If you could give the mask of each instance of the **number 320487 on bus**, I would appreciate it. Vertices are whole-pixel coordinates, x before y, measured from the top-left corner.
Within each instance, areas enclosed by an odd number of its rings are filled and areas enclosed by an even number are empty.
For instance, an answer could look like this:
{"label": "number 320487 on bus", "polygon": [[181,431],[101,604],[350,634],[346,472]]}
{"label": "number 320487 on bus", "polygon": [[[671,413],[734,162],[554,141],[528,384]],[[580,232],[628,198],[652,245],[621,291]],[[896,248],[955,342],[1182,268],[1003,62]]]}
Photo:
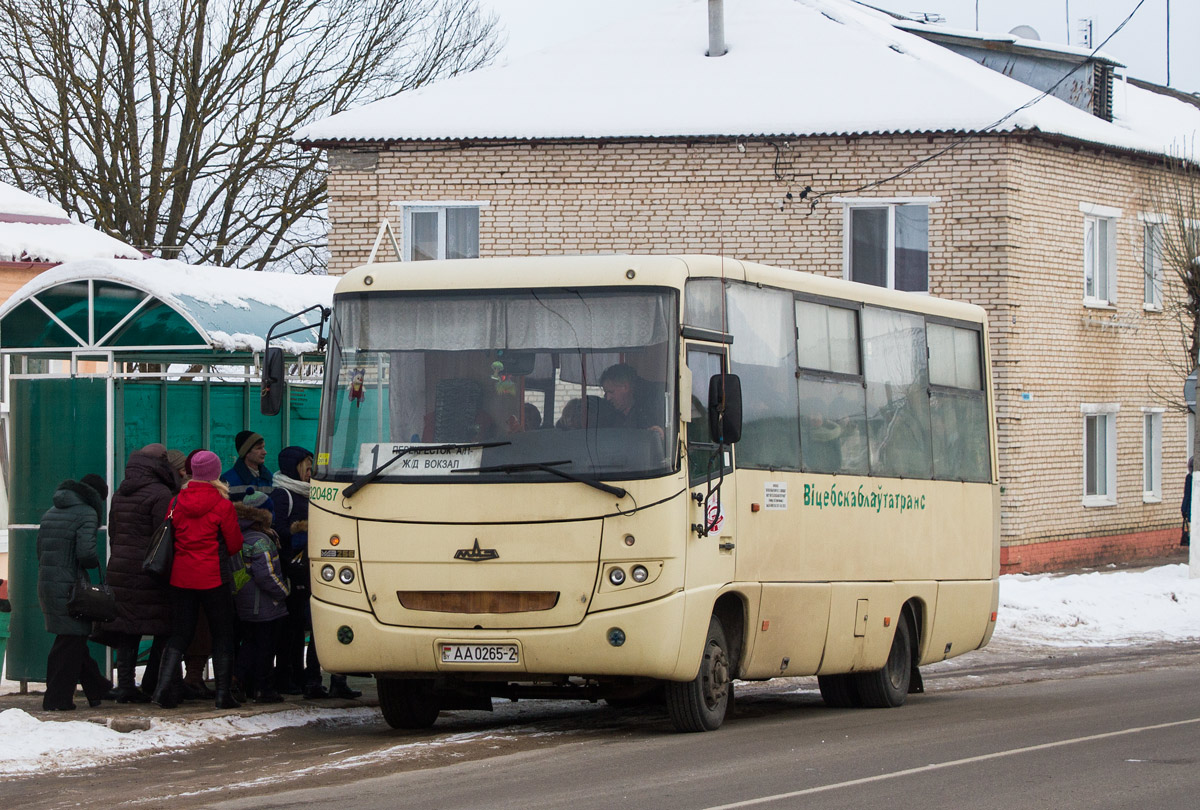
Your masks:
{"label": "number 320487 on bus", "polygon": [[441,649],[441,662],[446,663],[495,663],[514,664],[519,663],[518,647],[514,644],[442,644]]}

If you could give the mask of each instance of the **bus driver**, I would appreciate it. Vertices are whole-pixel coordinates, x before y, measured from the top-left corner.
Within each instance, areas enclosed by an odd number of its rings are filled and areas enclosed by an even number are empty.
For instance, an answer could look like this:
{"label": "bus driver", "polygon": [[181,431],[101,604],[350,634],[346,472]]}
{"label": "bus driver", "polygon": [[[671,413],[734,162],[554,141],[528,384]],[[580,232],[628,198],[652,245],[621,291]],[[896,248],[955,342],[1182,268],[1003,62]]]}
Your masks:
{"label": "bus driver", "polygon": [[605,400],[617,411],[617,426],[652,430],[661,440],[664,436],[661,396],[656,395],[655,386],[641,377],[631,366],[622,363],[610,366],[601,375],[600,384],[604,391]]}

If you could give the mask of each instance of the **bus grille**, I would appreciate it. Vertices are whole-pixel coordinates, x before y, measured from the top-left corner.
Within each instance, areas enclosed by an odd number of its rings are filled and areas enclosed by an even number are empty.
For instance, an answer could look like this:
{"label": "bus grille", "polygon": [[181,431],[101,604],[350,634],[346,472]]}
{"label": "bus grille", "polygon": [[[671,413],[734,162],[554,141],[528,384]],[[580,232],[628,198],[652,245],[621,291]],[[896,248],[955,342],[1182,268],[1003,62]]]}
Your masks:
{"label": "bus grille", "polygon": [[486,614],[500,614],[543,611],[554,608],[559,598],[559,592],[451,591],[396,591],[402,606],[407,610],[449,613]]}

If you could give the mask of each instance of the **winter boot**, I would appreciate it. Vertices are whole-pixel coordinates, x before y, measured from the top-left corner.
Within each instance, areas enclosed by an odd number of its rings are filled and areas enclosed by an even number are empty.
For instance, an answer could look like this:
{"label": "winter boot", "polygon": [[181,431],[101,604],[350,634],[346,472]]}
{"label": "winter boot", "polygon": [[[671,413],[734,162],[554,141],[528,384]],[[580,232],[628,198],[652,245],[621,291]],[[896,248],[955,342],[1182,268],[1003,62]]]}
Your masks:
{"label": "winter boot", "polygon": [[214,651],[213,660],[215,675],[215,707],[221,709],[235,709],[241,707],[241,703],[234,699],[232,692],[232,682],[234,666],[234,658],[231,652],[225,651]]}
{"label": "winter boot", "polygon": [[205,683],[204,676],[207,665],[208,656],[198,656],[186,655],[184,659],[186,674],[183,680],[185,695],[191,699],[210,699],[214,697],[214,693]]}
{"label": "winter boot", "polygon": [[318,680],[317,682],[308,684],[303,688],[303,697],[306,699],[325,699],[331,697],[329,693]]}
{"label": "winter boot", "polygon": [[116,665],[117,675],[116,702],[120,704],[135,703],[147,703],[151,700],[150,696],[145,694],[136,687],[135,677],[137,650],[137,643],[133,645],[121,645],[116,648]]}
{"label": "winter boot", "polygon": [[173,688],[182,659],[182,652],[169,646],[162,655],[156,687],[153,696],[153,702],[165,709],[176,708],[179,704],[179,695],[177,690]]}
{"label": "winter boot", "polygon": [[356,699],[362,696],[362,692],[349,687],[346,675],[331,675],[329,692],[331,697],[345,699]]}

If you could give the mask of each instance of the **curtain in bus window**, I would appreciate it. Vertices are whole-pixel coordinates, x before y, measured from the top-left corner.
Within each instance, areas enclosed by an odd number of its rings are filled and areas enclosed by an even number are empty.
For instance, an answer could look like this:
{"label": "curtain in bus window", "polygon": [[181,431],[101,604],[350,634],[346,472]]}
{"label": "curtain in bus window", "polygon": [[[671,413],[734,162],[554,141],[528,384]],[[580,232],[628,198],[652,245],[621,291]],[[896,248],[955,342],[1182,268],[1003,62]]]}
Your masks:
{"label": "curtain in bus window", "polygon": [[924,318],[916,315],[867,307],[862,312],[864,367],[867,389],[867,412],[871,470],[874,475],[920,478],[930,478],[932,471],[927,357]]}
{"label": "curtain in bus window", "polygon": [[449,351],[508,349],[618,349],[666,342],[674,316],[668,313],[669,304],[664,296],[648,293],[644,295],[601,295],[583,296],[544,294],[528,297],[460,297],[433,299],[416,296],[385,296],[349,300],[339,305],[346,347],[368,346],[374,349],[444,350]]}
{"label": "curtain in bus window", "polygon": [[859,358],[857,316],[856,310],[802,301],[795,303],[798,359],[799,365],[804,368],[850,374],[859,374]]}
{"label": "curtain in bus window", "polygon": [[479,209],[474,207],[451,207],[446,209],[446,245],[445,258],[452,259],[477,258],[479,237]]}
{"label": "curtain in bus window", "polygon": [[850,208],[851,247],[850,262],[850,278],[854,281],[882,287],[888,287],[887,257],[889,241],[887,232],[888,224],[888,208]]}
{"label": "curtain in bus window", "polygon": [[560,371],[559,377],[562,381],[572,383],[585,383],[591,386],[598,386],[600,377],[605,369],[622,361],[620,353],[602,352],[592,352],[586,354],[572,353],[559,355]]}
{"label": "curtain in bus window", "polygon": [[927,332],[929,355],[929,372],[931,384],[949,386],[980,391],[982,376],[980,349],[980,331],[933,323],[929,323]]}
{"label": "curtain in bus window", "polygon": [[928,291],[928,207],[924,205],[900,205],[895,208],[895,290],[923,292]]}
{"label": "curtain in bus window", "polygon": [[795,330],[792,293],[786,291],[755,288],[747,285],[735,284],[728,288],[728,315],[729,331],[734,337],[732,348],[732,371],[740,376],[743,394],[743,433],[737,448],[737,466],[776,469],[800,469],[800,454],[797,409]]}
{"label": "curtain in bus window", "polygon": [[424,431],[423,421],[426,410],[426,359],[421,353],[390,352],[390,377],[397,383],[390,387],[389,403],[391,435],[399,441],[420,441]]}
{"label": "curtain in bus window", "polygon": [[714,277],[688,280],[685,287],[685,308],[684,323],[688,325],[720,332],[723,328],[723,281]]}

